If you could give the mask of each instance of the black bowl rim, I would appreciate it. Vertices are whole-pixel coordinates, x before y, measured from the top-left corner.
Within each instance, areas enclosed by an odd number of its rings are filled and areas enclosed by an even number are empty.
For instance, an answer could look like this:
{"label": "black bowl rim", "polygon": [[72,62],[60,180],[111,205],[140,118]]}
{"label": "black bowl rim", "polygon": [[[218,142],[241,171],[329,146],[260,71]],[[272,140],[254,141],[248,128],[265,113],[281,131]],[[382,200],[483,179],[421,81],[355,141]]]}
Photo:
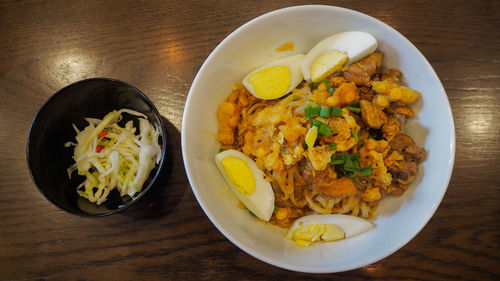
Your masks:
{"label": "black bowl rim", "polygon": [[[51,203],[58,208],[70,214],[77,215],[83,217],[104,217],[115,214],[124,210],[135,204],[138,201],[147,193],[153,184],[154,184],[162,169],[165,158],[166,150],[166,137],[167,139],[166,130],[161,115],[150,99],[141,91],[130,84],[113,78],[95,77],[97,78],[91,78],[75,81],[60,89],[47,100],[40,108],[35,115],[30,125],[28,132],[26,146],[26,158],[31,178],[40,193]],[[142,97],[151,108],[155,115],[157,115],[159,120],[162,133],[162,151],[158,169],[148,186],[142,189],[142,192],[133,200],[123,207],[101,214],[91,214],[83,212],[81,213],[74,212],[59,205],[47,196],[40,186],[33,173],[32,168],[30,153],[31,132],[40,114],[47,106],[51,102],[64,91],[78,84],[90,82],[88,81],[100,81],[117,83],[131,89]],[[149,175],[150,178],[153,175]]]}

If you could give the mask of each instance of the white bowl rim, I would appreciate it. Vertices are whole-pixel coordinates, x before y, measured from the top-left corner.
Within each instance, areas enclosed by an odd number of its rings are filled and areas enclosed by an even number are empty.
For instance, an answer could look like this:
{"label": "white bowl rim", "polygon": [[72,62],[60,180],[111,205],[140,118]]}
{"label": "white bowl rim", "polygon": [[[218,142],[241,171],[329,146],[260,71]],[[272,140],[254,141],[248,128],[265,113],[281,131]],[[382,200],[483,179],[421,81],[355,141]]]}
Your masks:
{"label": "white bowl rim", "polygon": [[[387,24],[371,16],[351,9],[328,5],[297,5],[283,8],[271,11],[261,15],[247,22],[235,30],[222,41],[217,46],[210,54],[204,62],[197,73],[190,88],[186,101],[182,119],[181,136],[181,146],[184,164],[187,176],[194,194],[198,202],[210,220],[221,233],[234,244],[250,255],[262,261],[275,266],[293,271],[309,273],[331,273],[348,271],[362,267],[379,261],[389,256],[406,245],[410,241],[422,230],[434,214],[439,206],[445,194],[450,181],[453,169],[456,148],[455,127],[450,104],[443,86],[437,74],[425,57],[408,39],[396,30]],[[316,8],[336,10],[357,15],[378,23],[396,34],[400,40],[405,41],[420,57],[427,67],[437,79],[440,88],[445,95],[446,110],[449,117],[451,129],[451,141],[450,145],[451,155],[446,176],[446,185],[442,190],[441,194],[435,196],[440,198],[421,223],[417,230],[402,243],[386,250],[368,260],[349,266],[337,268],[331,268],[323,270],[312,269],[307,267],[294,267],[266,257],[243,245],[234,237],[223,229],[211,212],[206,208],[197,191],[191,184],[191,173],[186,156],[186,131],[185,120],[193,97],[192,92],[196,85],[200,75],[205,69],[219,49],[228,41],[250,25],[264,18],[292,10],[306,8]]]}

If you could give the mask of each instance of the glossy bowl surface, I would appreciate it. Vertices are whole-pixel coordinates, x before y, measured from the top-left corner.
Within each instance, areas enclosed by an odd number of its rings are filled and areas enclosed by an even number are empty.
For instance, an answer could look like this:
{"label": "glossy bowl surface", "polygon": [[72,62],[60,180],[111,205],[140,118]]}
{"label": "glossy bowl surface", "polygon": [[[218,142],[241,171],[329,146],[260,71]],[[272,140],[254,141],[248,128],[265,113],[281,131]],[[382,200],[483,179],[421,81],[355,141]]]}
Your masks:
{"label": "glossy bowl surface", "polygon": [[[160,114],[150,100],[139,90],[128,84],[117,80],[105,78],[93,78],[76,82],[63,88],[53,95],[42,107],[34,118],[29,131],[27,143],[27,159],[32,178],[41,193],[51,202],[58,207],[70,213],[86,216],[104,216],[116,213],[130,206],[140,199],[151,187],[158,175],[164,162],[166,143],[166,134]],[[141,191],[135,194],[132,198],[128,196],[120,197],[117,191],[111,192],[107,201],[99,206],[90,202],[76,193],[76,187],[85,179],[74,172],[70,180],[66,169],[75,162],[72,159],[74,147],[65,147],[65,143],[70,141],[74,142],[76,134],[72,126],[73,122],[80,130],[89,124],[83,118],[90,117],[102,119],[107,113],[122,108],[128,108],[145,114],[153,125],[161,129],[160,145],[162,150],[160,163],[152,170]],[[123,122],[138,119],[127,114],[123,114]],[[134,126],[138,127],[138,123],[134,122]]]}
{"label": "glossy bowl surface", "polygon": [[[233,243],[254,257],[273,265],[295,271],[321,273],[345,271],[365,266],[388,256],[408,243],[427,223],[438,207],[448,186],[453,166],[455,151],[455,136],[453,119],[446,93],[437,75],[427,60],[409,40],[388,25],[372,17],[352,10],[331,6],[310,5],[286,8],[274,11],[254,19],[240,27],[223,40],[204,62],[192,84],[185,107],[182,126],[182,146],[184,163],[193,192],[204,211],[216,227]],[[403,73],[408,86],[422,93],[422,98],[412,106],[417,114],[407,122],[405,130],[419,145],[424,147],[428,155],[426,160],[419,167],[419,172],[404,196],[386,198],[379,206],[373,229],[356,237],[336,242],[300,247],[285,238],[286,229],[260,223],[246,211],[237,208],[237,202],[218,171],[214,162],[214,156],[220,149],[216,137],[218,127],[217,110],[222,101],[229,95],[234,84],[240,81],[253,69],[276,58],[296,53],[306,53],[320,40],[335,33],[350,30],[366,31],[378,40],[378,50],[385,52],[383,67],[400,69]],[[294,42],[294,51],[276,52],[276,48],[289,41]]]}

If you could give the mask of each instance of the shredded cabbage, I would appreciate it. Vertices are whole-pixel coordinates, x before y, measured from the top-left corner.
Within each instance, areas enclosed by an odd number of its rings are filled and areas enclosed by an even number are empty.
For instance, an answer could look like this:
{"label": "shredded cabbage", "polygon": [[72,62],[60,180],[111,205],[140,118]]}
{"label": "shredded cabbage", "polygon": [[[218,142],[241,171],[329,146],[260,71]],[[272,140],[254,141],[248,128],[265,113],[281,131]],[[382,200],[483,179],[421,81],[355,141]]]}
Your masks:
{"label": "shredded cabbage", "polygon": [[[157,127],[153,127],[144,114],[125,108],[107,114],[102,120],[93,118],[84,118],[90,124],[81,131],[73,124],[76,134],[76,143],[66,142],[65,147],[75,146],[73,158],[76,162],[68,168],[67,172],[70,179],[74,171],[87,178],[77,188],[77,193],[91,202],[99,205],[106,201],[109,194],[116,187],[122,197],[126,195],[132,196],[140,191],[150,172],[161,159],[161,148],[158,143],[160,131]],[[123,128],[118,125],[122,118],[122,112],[139,117],[139,134],[135,134],[136,130],[132,121],[128,121]]]}

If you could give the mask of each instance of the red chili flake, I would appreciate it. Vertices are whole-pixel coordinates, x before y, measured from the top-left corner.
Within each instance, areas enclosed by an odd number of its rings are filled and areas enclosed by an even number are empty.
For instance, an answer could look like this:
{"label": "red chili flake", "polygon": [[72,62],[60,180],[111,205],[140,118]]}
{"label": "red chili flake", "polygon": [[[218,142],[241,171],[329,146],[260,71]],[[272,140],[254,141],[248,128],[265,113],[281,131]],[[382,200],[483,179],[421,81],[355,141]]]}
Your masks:
{"label": "red chili flake", "polygon": [[102,151],[103,148],[104,150],[105,146],[99,145],[97,145],[96,150],[97,154],[98,153]]}
{"label": "red chili flake", "polygon": [[102,130],[98,135],[99,138],[101,138],[107,135],[108,132],[106,130]]}

